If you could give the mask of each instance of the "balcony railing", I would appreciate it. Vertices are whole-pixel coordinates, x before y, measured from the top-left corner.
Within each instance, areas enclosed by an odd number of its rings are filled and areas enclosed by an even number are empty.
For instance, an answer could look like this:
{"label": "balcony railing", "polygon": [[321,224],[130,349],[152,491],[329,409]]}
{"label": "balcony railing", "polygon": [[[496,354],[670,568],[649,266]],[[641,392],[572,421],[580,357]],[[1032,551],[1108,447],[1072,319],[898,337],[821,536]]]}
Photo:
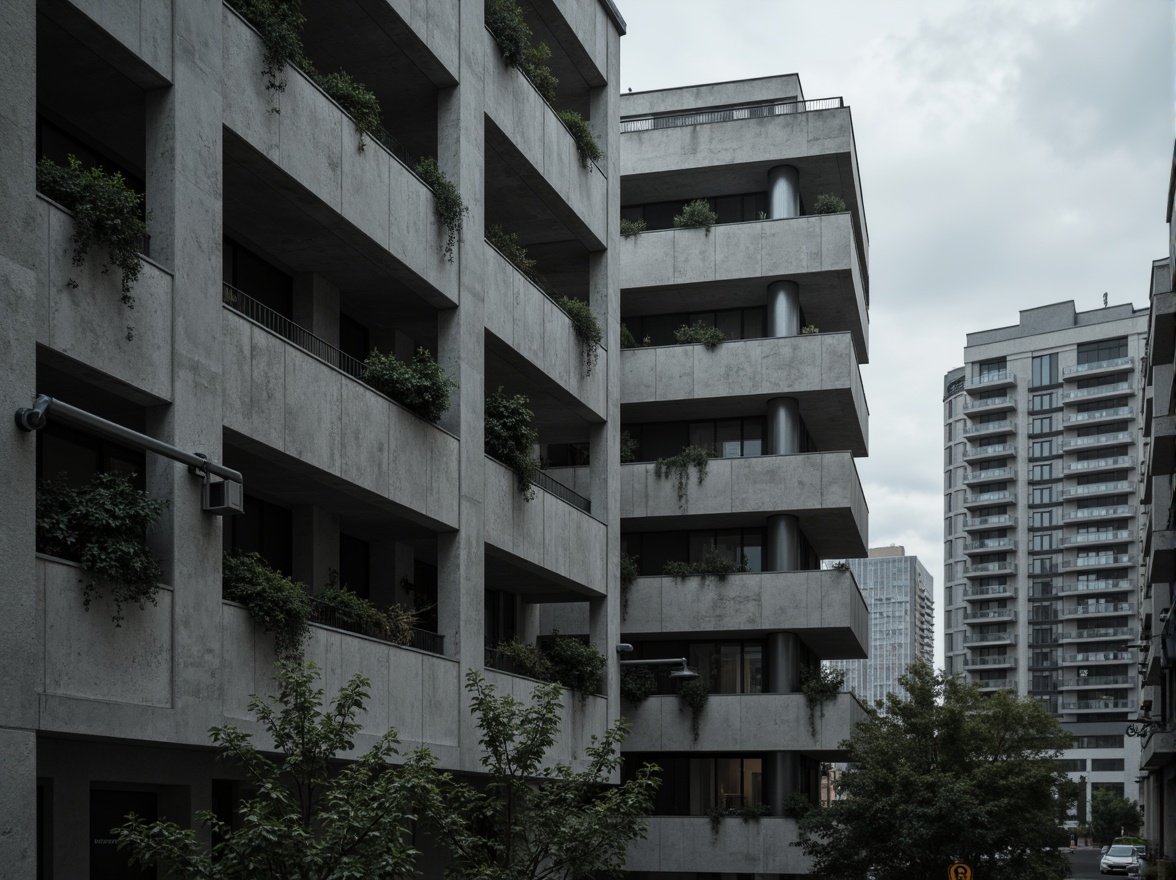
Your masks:
{"label": "balcony railing", "polygon": [[1133,367],[1134,359],[1130,357],[1118,358],[1066,367],[1062,370],[1062,376],[1089,374],[1107,370],[1124,369],[1129,369]]}
{"label": "balcony railing", "polygon": [[1124,517],[1134,515],[1136,508],[1132,505],[1117,505],[1111,506],[1078,509],[1066,511],[1063,516],[1063,521],[1068,522],[1087,519],[1102,519]]}
{"label": "balcony railing", "polygon": [[964,483],[974,483],[1001,480],[1015,479],[1016,472],[1014,468],[1007,467],[982,470],[971,470],[964,476]]}
{"label": "balcony railing", "polygon": [[1103,531],[1082,533],[1063,536],[1061,543],[1065,546],[1082,544],[1119,543],[1130,539],[1132,533],[1128,530],[1116,530],[1114,531]]}
{"label": "balcony railing", "polygon": [[981,690],[1011,689],[1015,689],[1016,685],[1016,679],[987,679],[975,680]]}
{"label": "balcony railing", "polygon": [[1090,495],[1100,495],[1134,491],[1135,484],[1130,479],[1103,483],[1073,486],[1063,488],[1063,498],[1067,498]]}
{"label": "balcony railing", "polygon": [[1014,526],[1016,521],[1015,516],[1008,514],[999,514],[975,518],[969,518],[965,521],[964,526],[965,531],[983,528],[991,528],[1001,526]]}
{"label": "balcony railing", "polygon": [[1058,595],[1091,592],[1111,592],[1132,590],[1133,587],[1129,579],[1101,579],[1097,580],[1081,581],[1073,583],[1064,583],[1058,586],[1057,591]]}
{"label": "balcony railing", "polygon": [[1135,466],[1135,459],[1131,456],[1111,456],[1105,458],[1066,462],[1064,469],[1065,473],[1117,468],[1129,468]]}
{"label": "balcony railing", "polygon": [[1007,654],[999,654],[977,657],[973,657],[965,658],[964,663],[965,668],[972,667],[1003,667],[1016,668],[1016,659],[1015,655]]}
{"label": "balcony railing", "polygon": [[963,433],[966,436],[994,433],[1011,433],[1016,431],[1015,422],[1006,419],[992,422],[984,422],[965,426]]}
{"label": "balcony railing", "polygon": [[533,482],[542,489],[587,513],[591,513],[591,504],[590,500],[572,490],[542,471],[538,471],[535,475]]}
{"label": "balcony railing", "polygon": [[965,389],[982,388],[988,388],[999,385],[1015,383],[1015,374],[1007,370],[1002,370],[995,372],[990,372],[968,378],[965,383]]}
{"label": "balcony railing", "polygon": [[1000,572],[1014,573],[1016,570],[1016,563],[1011,560],[1006,561],[990,562],[969,565],[965,565],[964,572],[966,577],[994,574]]}
{"label": "balcony railing", "polygon": [[424,651],[444,656],[444,639],[442,635],[414,627],[410,629],[410,637],[408,642],[403,642],[390,638],[385,630],[372,620],[359,620],[341,615],[336,608],[325,604],[316,598],[311,597],[311,621],[329,627],[342,630],[393,644],[409,646]]}
{"label": "balcony railing", "polygon": [[1134,627],[1093,627],[1086,629],[1063,631],[1059,634],[1062,641],[1134,638],[1135,632]]}
{"label": "balcony railing", "polygon": [[1131,381],[1117,382],[1065,391],[1062,396],[1063,401],[1070,401],[1096,397],[1105,395],[1129,393],[1132,389]]}
{"label": "balcony railing", "polygon": [[1134,652],[1118,650],[1084,652],[1063,655],[1062,660],[1063,664],[1094,663],[1127,663],[1134,662]]}
{"label": "balcony railing", "polygon": [[963,599],[987,598],[995,596],[1015,596],[1016,592],[1015,587],[1008,585],[986,585],[982,586],[966,586],[963,592]]}
{"label": "balcony railing", "polygon": [[1011,503],[1015,498],[1015,493],[1010,490],[1001,490],[990,492],[970,494],[965,496],[964,505],[998,504],[999,503]]}
{"label": "balcony railing", "polygon": [[1136,702],[1132,699],[1123,699],[1104,698],[1094,700],[1067,702],[1061,704],[1062,711],[1087,711],[1110,710],[1132,710],[1136,708]]}
{"label": "balcony railing", "polygon": [[1016,633],[1004,632],[1002,633],[987,633],[965,634],[964,641],[964,645],[983,644],[1016,644]]}
{"label": "balcony railing", "polygon": [[991,552],[1003,549],[1015,549],[1015,539],[1008,537],[986,539],[965,543],[963,548],[965,553]]}
{"label": "balcony railing", "polygon": [[1080,423],[1122,419],[1135,417],[1132,407],[1115,407],[1108,409],[1067,414],[1063,415],[1063,424],[1067,425]]}
{"label": "balcony railing", "polygon": [[812,111],[844,108],[844,103],[841,97],[800,101],[791,101],[700,110],[686,113],[629,117],[621,119],[620,132],[625,133],[772,117]]}
{"label": "balcony railing", "polygon": [[1007,409],[1015,408],[1015,399],[1005,396],[999,397],[977,399],[965,402],[963,409],[965,413],[984,410],[995,411],[1001,409]]}
{"label": "balcony railing", "polygon": [[1132,682],[1128,675],[1109,675],[1107,676],[1080,676],[1073,678],[1067,678],[1062,681],[1062,688],[1121,686],[1127,686]]}
{"label": "balcony railing", "polygon": [[1081,557],[1063,562],[1063,568],[1101,567],[1108,566],[1119,566],[1132,564],[1132,557],[1128,554],[1108,554],[1104,555]]}
{"label": "balcony railing", "polygon": [[975,459],[1015,455],[1016,447],[1012,444],[1002,443],[976,447],[965,450],[963,457],[965,461]]}
{"label": "balcony railing", "polygon": [[1063,608],[1064,617],[1077,616],[1092,616],[1122,614],[1130,614],[1135,610],[1132,602],[1100,602],[1096,601]]}
{"label": "balcony railing", "polygon": [[1009,608],[1005,609],[991,609],[964,613],[964,620],[970,622],[984,621],[1007,620],[1011,621],[1016,619],[1016,610]]}
{"label": "balcony railing", "polygon": [[1124,443],[1131,443],[1134,439],[1134,435],[1130,432],[1114,432],[1110,433],[1068,438],[1063,439],[1061,446],[1064,451],[1077,448]]}

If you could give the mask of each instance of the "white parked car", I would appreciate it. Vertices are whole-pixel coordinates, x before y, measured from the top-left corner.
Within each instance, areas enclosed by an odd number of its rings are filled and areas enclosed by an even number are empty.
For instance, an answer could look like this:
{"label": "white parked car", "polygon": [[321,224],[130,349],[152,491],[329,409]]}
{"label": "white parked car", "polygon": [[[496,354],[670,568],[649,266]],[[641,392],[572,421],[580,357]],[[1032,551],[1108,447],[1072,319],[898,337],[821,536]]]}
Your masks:
{"label": "white parked car", "polygon": [[1139,865],[1139,858],[1134,846],[1123,844],[1118,844],[1110,847],[1103,855],[1100,862],[1100,874],[1117,873],[1138,873]]}

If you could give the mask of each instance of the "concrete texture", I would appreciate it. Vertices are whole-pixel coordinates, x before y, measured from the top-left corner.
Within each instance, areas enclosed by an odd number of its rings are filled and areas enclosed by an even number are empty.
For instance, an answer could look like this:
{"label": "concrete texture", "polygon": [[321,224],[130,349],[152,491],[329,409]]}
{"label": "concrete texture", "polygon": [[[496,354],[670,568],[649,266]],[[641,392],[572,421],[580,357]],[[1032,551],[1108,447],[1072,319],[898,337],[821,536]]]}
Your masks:
{"label": "concrete texture", "polygon": [[723,820],[717,834],[713,833],[708,817],[674,817],[658,816],[651,819],[645,840],[634,842],[627,851],[625,869],[631,871],[682,873],[731,871],[788,875],[808,874],[811,863],[793,843],[799,839],[795,821],[779,817],[765,817],[747,822],[733,817]]}

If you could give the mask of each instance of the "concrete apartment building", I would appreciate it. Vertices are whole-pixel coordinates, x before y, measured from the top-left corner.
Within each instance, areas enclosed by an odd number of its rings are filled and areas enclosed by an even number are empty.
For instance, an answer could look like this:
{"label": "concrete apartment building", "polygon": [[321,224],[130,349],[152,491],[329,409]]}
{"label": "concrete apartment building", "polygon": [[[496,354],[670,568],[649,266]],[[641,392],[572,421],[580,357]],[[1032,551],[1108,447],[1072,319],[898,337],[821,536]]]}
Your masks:
{"label": "concrete apartment building", "polygon": [[[623,748],[628,762],[655,761],[665,770],[647,840],[631,845],[626,866],[635,878],[805,874],[809,863],[795,846],[796,826],[781,810],[792,791],[818,801],[821,764],[845,759],[838,745],[865,711],[853,694],[841,693],[810,726],[800,675],[825,660],[865,657],[868,649],[868,610],[851,571],[821,569],[821,561],[865,554],[868,510],[854,461],[867,453],[867,412],[858,366],[868,359],[868,241],[850,110],[840,99],[805,100],[797,75],[621,95],[621,216],[646,223],[646,231],[620,242],[621,319],[637,344],[620,357],[621,419],[633,460],[620,467],[622,543],[639,568],[620,628],[634,659],[684,658],[709,681],[710,693],[696,737],[667,680],[660,695],[621,708],[634,727]],[[704,480],[692,468],[681,498],[672,479],[657,478],[655,460],[677,454],[690,444],[711,452]],[[698,563],[714,552],[748,569],[722,578],[664,576],[666,561]],[[718,216],[713,229],[674,228],[672,217],[695,199],[705,199]],[[674,329],[700,322],[723,329],[728,339],[715,347],[676,343]],[[712,833],[707,812],[766,806],[770,815],[751,822],[729,817]],[[818,215],[813,208],[822,193],[844,198],[845,211]]]}
{"label": "concrete apartment building", "polygon": [[1176,203],[1176,160],[1168,194],[1170,257],[1153,262],[1147,341],[1147,359],[1142,392],[1145,453],[1142,471],[1141,500],[1149,506],[1143,526],[1142,576],[1140,590],[1140,678],[1141,700],[1134,729],[1140,743],[1138,771],[1140,800],[1144,813],[1144,834],[1161,857],[1176,863],[1176,618],[1176,524],[1173,507],[1176,466],[1176,298],[1172,276],[1176,265],[1176,228],[1171,221]]}
{"label": "concrete apartment building", "polygon": [[832,661],[827,665],[845,672],[847,687],[870,707],[892,693],[902,694],[903,690],[898,680],[912,662],[921,661],[934,666],[934,583],[932,577],[916,556],[907,555],[903,546],[869,548],[868,557],[845,559],[857,582],[870,611],[869,659]]}
{"label": "concrete apartment building", "polygon": [[[356,671],[371,677],[373,693],[358,750],[395,725],[406,748],[426,745],[448,771],[477,772],[480,749],[462,688],[465,669],[484,669],[485,647],[512,633],[534,640],[542,603],[578,602],[589,608],[587,634],[611,658],[621,636],[618,561],[621,545],[620,404],[618,219],[620,212],[618,49],[624,24],[610,0],[522,0],[528,23],[551,50],[559,104],[586,117],[606,158],[584,168],[572,136],[526,78],[506,65],[483,21],[483,0],[303,0],[305,51],[321,71],[344,67],[379,96],[391,139],[360,144],[352,120],[299,70],[288,67],[284,92],[266,89],[261,38],[229,5],[211,1],[0,0],[0,263],[2,396],[9,424],[0,437],[3,680],[0,696],[0,874],[13,879],[121,877],[107,829],[129,810],[191,822],[196,809],[221,809],[233,780],[217,778],[207,730],[229,722],[253,730],[248,695],[271,692],[272,644],[240,606],[221,600],[221,560],[224,547],[253,548],[317,589],[333,569],[377,601],[406,600],[403,584],[436,591],[435,618],[405,647],[316,624],[306,647],[331,694]],[[38,476],[64,467],[79,481],[103,469],[130,470],[169,507],[149,540],[166,573],[157,606],[131,607],[117,629],[105,599],[83,609],[77,565],[36,553],[34,515]],[[120,305],[117,274],[100,274],[101,253],[71,266],[72,216],[35,190],[38,155],[62,161],[68,152],[119,170],[147,195],[150,243],[131,312]],[[530,397],[542,443],[580,444],[592,453],[575,495],[547,482],[525,502],[509,469],[483,454],[483,400],[498,386]],[[40,393],[242,474],[246,513],[229,519],[203,510],[201,477],[125,435],[120,441],[66,426],[51,409],[44,429],[26,434],[11,419]],[[373,346],[407,356],[419,345],[432,351],[459,387],[439,425],[424,420],[356,379],[353,361]],[[515,232],[560,292],[587,301],[604,329],[604,344],[590,376],[568,316],[483,239],[491,222]],[[570,762],[618,713],[616,662],[599,697],[565,698],[566,716],[555,758]],[[418,156],[435,156],[469,208],[463,239],[448,262],[431,190],[410,170]],[[534,682],[490,668],[485,674],[501,689],[527,695]]]}
{"label": "concrete apartment building", "polygon": [[1018,325],[968,334],[963,366],[946,374],[944,401],[944,579],[945,667],[990,690],[1008,688],[1040,700],[1075,737],[1075,747],[1064,755],[1071,778],[1084,784],[1075,821],[1086,822],[1091,788],[1105,784],[1134,798],[1139,744],[1124,731],[1138,709],[1140,462],[1139,373],[1145,351],[1148,314],[1127,304],[1080,312],[1069,301],[1021,311]]}

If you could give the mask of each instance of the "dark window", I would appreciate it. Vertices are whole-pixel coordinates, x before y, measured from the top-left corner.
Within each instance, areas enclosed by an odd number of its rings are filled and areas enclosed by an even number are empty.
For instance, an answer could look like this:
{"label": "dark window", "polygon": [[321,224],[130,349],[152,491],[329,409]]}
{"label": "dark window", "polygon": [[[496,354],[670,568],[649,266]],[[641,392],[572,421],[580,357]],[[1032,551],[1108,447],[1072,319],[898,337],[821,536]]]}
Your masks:
{"label": "dark window", "polygon": [[1095,758],[1091,760],[1091,771],[1124,771],[1124,759],[1120,758]]}
{"label": "dark window", "polygon": [[513,594],[497,590],[485,590],[485,619],[484,642],[487,647],[494,647],[500,643],[514,638],[517,634],[516,598]]}
{"label": "dark window", "polygon": [[370,335],[367,327],[358,321],[344,314],[340,314],[339,339],[339,349],[344,353],[361,361],[365,360],[371,351]]}
{"label": "dark window", "polygon": [[226,548],[248,553],[255,552],[262,556],[270,566],[288,576],[292,575],[292,519],[290,510],[246,493],[244,497],[244,514],[228,517],[223,532]]}
{"label": "dark window", "polygon": [[292,318],[293,281],[290,276],[245,246],[226,236],[223,240],[223,281],[288,319]]}
{"label": "dark window", "polygon": [[125,823],[127,814],[134,812],[142,822],[151,823],[158,819],[157,797],[155,793],[142,791],[124,791],[93,789],[90,793],[89,828],[89,849],[90,877],[94,880],[154,880],[157,876],[156,868],[143,869],[128,866],[127,853],[118,849],[118,839],[110,830]]}
{"label": "dark window", "polygon": [[724,332],[726,338],[734,340],[760,338],[764,337],[765,309],[761,306],[699,312],[681,312],[658,315],[630,316],[624,318],[623,322],[635,339],[641,342],[648,337],[650,346],[678,345],[673,333],[681,327],[701,323],[707,326],[716,326]]}
{"label": "dark window", "polygon": [[1126,336],[1118,338],[1079,344],[1077,348],[1077,363],[1080,365],[1092,363],[1098,363],[1128,357],[1128,344]]}
{"label": "dark window", "polygon": [[344,533],[339,533],[340,549],[339,580],[356,594],[364,598],[370,598],[370,543]]}
{"label": "dark window", "polygon": [[1031,386],[1036,387],[1057,384],[1059,380],[1058,375],[1058,355],[1054,353],[1048,355],[1036,356],[1032,358],[1032,373]]}
{"label": "dark window", "polygon": [[[766,215],[768,207],[768,192],[754,192],[705,198],[711,208],[718,216],[716,222],[720,224],[755,221]],[[673,228],[673,217],[681,211],[683,206],[696,198],[687,198],[682,200],[621,207],[621,217],[632,220],[644,219],[649,231]]]}

